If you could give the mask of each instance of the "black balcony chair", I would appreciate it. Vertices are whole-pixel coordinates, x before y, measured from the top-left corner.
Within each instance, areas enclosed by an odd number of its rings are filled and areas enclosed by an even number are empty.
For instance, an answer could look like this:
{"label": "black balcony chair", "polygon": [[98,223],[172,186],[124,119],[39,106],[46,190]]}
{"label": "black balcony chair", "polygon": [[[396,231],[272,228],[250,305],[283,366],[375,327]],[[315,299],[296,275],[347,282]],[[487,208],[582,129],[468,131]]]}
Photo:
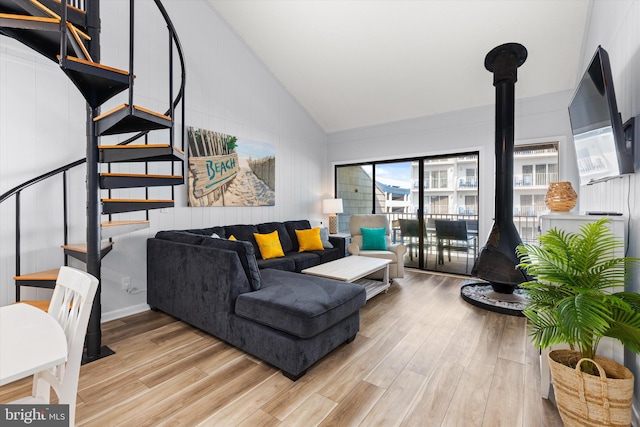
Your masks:
{"label": "black balcony chair", "polygon": [[402,241],[410,255],[410,260],[413,260],[414,253],[415,251],[416,257],[419,249],[419,224],[418,220],[408,219],[397,219],[400,227]]}
{"label": "black balcony chair", "polygon": [[435,220],[436,237],[437,247],[436,265],[435,269],[437,270],[439,264],[444,264],[444,252],[446,249],[448,256],[448,260],[451,261],[451,251],[466,253],[466,266],[465,273],[468,273],[469,261],[469,253],[472,253],[472,259],[475,259],[476,253],[476,242],[477,236],[469,234],[467,230],[467,221],[462,220],[458,221],[442,220]]}

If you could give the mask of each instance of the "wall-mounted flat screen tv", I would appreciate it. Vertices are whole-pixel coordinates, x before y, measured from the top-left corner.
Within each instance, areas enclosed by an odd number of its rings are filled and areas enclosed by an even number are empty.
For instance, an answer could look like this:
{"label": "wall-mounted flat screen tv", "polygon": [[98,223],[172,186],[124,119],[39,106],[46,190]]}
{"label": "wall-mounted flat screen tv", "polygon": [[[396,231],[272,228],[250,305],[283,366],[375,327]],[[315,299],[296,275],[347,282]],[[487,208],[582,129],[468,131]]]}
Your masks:
{"label": "wall-mounted flat screen tv", "polygon": [[569,106],[569,111],[581,185],[608,178],[634,172],[633,155],[633,149],[631,141],[626,141],[621,118],[617,106],[608,54],[600,45],[580,82]]}

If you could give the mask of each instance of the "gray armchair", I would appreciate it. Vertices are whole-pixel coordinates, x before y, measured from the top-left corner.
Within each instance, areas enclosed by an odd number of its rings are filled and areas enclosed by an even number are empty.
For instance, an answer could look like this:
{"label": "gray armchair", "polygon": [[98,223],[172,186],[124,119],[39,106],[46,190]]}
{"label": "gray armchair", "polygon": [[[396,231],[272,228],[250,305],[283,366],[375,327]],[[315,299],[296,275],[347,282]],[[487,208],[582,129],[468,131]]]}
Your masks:
{"label": "gray armchair", "polygon": [[[404,256],[406,249],[403,244],[392,244],[390,237],[391,232],[388,220],[385,215],[365,214],[361,215],[352,215],[350,218],[350,228],[351,242],[347,248],[350,255],[361,256],[365,256],[392,260],[389,266],[389,278],[400,278],[404,277]],[[370,228],[386,228],[385,237],[387,250],[362,250],[363,237],[362,236],[361,227]],[[376,278],[383,278],[383,272],[377,272],[367,277]]]}

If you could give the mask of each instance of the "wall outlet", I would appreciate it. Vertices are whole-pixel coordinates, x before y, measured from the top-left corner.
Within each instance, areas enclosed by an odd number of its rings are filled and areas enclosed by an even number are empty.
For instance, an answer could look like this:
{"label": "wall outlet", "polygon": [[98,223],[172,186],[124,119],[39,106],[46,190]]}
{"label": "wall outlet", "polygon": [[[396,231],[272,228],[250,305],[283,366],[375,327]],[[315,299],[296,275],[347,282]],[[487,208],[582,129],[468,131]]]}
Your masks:
{"label": "wall outlet", "polygon": [[126,291],[129,291],[131,286],[130,277],[128,276],[124,277],[121,280],[122,289]]}

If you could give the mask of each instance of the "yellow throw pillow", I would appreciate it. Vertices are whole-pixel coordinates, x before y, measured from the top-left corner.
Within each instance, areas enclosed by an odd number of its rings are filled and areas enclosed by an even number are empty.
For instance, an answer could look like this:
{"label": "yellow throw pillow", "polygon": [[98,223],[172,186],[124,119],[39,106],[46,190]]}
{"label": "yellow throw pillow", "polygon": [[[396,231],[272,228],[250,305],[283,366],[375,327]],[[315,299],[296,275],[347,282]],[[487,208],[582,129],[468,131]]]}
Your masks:
{"label": "yellow throw pillow", "polygon": [[274,230],[272,233],[264,234],[255,233],[253,234],[259,248],[262,258],[266,260],[267,259],[275,258],[284,256],[284,254],[279,238],[277,230]]}
{"label": "yellow throw pillow", "polygon": [[323,245],[320,236],[320,229],[321,228],[317,227],[312,229],[296,229],[295,231],[299,244],[299,252],[323,250]]}
{"label": "yellow throw pillow", "polygon": [[237,240],[235,236],[233,235],[231,235],[228,239],[228,240],[232,240],[233,241]]}

